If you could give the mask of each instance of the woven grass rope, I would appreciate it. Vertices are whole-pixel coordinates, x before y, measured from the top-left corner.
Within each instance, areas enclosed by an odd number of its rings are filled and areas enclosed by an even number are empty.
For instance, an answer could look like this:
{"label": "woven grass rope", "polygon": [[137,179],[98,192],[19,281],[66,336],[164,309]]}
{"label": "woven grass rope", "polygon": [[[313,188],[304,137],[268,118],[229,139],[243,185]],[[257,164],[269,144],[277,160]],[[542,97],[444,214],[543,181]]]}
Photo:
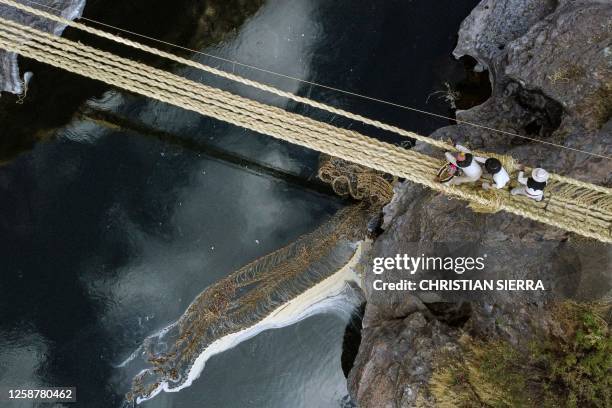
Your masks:
{"label": "woven grass rope", "polygon": [[[106,52],[5,19],[0,18],[0,48],[17,53],[29,58],[148,97],[327,154],[355,164],[415,182],[452,197],[468,201],[475,210],[490,212],[502,210],[604,242],[612,242],[612,189],[558,175],[553,175],[544,201],[538,203],[521,196],[511,196],[508,191],[485,192],[476,185],[449,186],[438,183],[434,177],[443,163],[441,159],[379,141],[357,132],[341,128],[190,80],[175,74]],[[442,149],[451,149],[447,143],[402,130],[402,134]],[[512,171],[518,167],[510,156],[498,156]],[[349,116],[370,125],[372,120]],[[0,4],[14,5],[11,0],[0,0]],[[394,127],[373,125],[394,132]],[[47,18],[47,14],[37,10],[36,14]],[[477,152],[484,156],[495,156],[494,154]],[[20,5],[20,9],[30,9]]]}

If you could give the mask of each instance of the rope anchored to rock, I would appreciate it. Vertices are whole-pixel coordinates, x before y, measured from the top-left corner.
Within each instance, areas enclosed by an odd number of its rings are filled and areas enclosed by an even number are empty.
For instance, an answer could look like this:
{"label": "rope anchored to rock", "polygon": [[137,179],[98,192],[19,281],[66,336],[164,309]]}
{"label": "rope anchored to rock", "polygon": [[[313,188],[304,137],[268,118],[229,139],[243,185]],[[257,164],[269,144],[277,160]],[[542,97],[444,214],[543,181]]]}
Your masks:
{"label": "rope anchored to rock", "polygon": [[[340,128],[187,79],[178,75],[72,41],[0,17],[0,48],[144,96],[195,112],[324,153],[331,156],[420,184],[447,195],[467,201],[476,207],[504,211],[606,242],[612,242],[611,230],[612,216],[612,189],[557,175],[551,175],[545,199],[540,202],[534,202],[524,197],[510,195],[508,191],[485,191],[473,185],[456,186],[439,183],[435,178],[444,161],[435,157],[379,141],[354,131]],[[387,130],[399,129],[405,135],[444,149],[452,150],[449,144],[386,125],[357,115],[352,118]],[[60,19],[37,10],[36,14],[48,18]],[[4,4],[18,4],[8,0],[0,0]],[[321,104],[310,100],[310,105]],[[30,8],[19,5],[22,10]]]}

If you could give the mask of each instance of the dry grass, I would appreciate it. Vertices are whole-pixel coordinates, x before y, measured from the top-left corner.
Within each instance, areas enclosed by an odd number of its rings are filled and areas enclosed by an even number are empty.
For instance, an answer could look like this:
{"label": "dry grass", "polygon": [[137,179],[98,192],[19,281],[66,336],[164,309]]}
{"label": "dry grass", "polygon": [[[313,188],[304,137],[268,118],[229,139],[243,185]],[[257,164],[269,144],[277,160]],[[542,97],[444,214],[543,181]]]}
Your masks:
{"label": "dry grass", "polygon": [[556,69],[554,72],[546,77],[553,86],[559,83],[569,83],[585,75],[585,69],[575,64],[568,64]]}
{"label": "dry grass", "polygon": [[444,100],[453,109],[457,109],[456,102],[461,98],[461,94],[458,90],[453,89],[449,82],[445,82],[444,85],[445,89],[436,91],[429,94],[426,99],[426,103],[428,103],[431,96],[437,95],[439,99]]}
{"label": "dry grass", "polygon": [[598,129],[612,118],[612,80],[604,84],[604,85],[592,94],[586,97],[583,109],[584,113],[589,115],[593,119],[586,125],[592,129]]}

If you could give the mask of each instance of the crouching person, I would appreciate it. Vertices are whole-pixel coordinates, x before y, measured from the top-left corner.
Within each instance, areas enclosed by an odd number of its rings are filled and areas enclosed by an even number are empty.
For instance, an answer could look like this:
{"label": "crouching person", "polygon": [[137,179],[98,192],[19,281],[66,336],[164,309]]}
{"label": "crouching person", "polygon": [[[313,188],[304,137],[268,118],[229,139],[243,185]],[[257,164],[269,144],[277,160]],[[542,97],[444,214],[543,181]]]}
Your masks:
{"label": "crouching person", "polygon": [[544,188],[546,187],[549,174],[547,171],[541,168],[534,168],[530,177],[526,178],[523,171],[519,172],[518,182],[523,185],[512,189],[511,194],[514,195],[524,195],[536,201],[541,201],[544,196]]}
{"label": "crouching person", "polygon": [[482,187],[484,190],[488,190],[492,188],[497,189],[501,189],[505,187],[510,180],[509,174],[507,172],[504,168],[499,160],[495,158],[490,158],[486,159],[481,157],[475,157],[476,161],[483,163],[485,168],[488,173],[492,175],[493,181],[493,185],[486,181],[482,183]]}
{"label": "crouching person", "polygon": [[458,167],[462,174],[457,176],[443,183],[447,185],[457,185],[465,183],[473,183],[480,179],[482,173],[482,169],[470,151],[466,148],[460,145],[456,145],[456,149],[460,151],[455,155],[452,154],[446,151],[445,156],[448,162]]}

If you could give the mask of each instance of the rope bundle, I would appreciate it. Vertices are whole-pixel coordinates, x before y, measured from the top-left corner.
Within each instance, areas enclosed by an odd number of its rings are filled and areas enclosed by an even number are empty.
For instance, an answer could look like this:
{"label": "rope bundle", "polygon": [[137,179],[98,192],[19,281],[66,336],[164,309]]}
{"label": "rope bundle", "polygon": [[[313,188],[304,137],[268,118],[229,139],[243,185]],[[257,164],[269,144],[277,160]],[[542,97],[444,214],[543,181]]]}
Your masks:
{"label": "rope bundle", "polygon": [[324,182],[330,184],[336,194],[345,197],[349,196],[358,200],[367,200],[374,206],[382,207],[391,201],[393,194],[393,186],[397,178],[389,176],[369,168],[351,163],[333,156],[321,155],[318,173],[318,177]]}
{"label": "rope bundle", "polygon": [[[363,204],[356,204],[340,211],[313,232],[303,235],[290,244],[251,262],[209,286],[195,298],[175,325],[171,326],[162,336],[149,337],[145,342],[142,355],[146,356],[147,367],[133,378],[132,387],[125,399],[138,402],[140,398],[150,398],[163,382],[171,389],[180,386],[186,381],[195,359],[212,344],[225,336],[254,326],[271,313],[300,294],[331,276],[343,267],[355,254],[354,243],[362,239],[368,221],[373,215]],[[165,344],[164,348],[156,347],[160,343]]]}
{"label": "rope bundle", "polygon": [[[343,129],[193,81],[174,74],[4,19],[0,18],[0,47],[32,59],[145,96],[324,153],[354,163],[415,182],[450,196],[468,201],[478,209],[502,210],[606,242],[611,242],[612,204],[612,189],[557,175],[552,176],[544,201],[537,203],[523,197],[510,195],[507,191],[491,193],[474,186],[449,186],[438,183],[435,179],[437,171],[443,164],[442,160],[373,139],[354,131]],[[270,92],[374,126],[422,141],[444,149],[452,149],[447,143],[439,141],[340,110],[251,81],[208,67],[120,38],[122,43],[178,61],[225,77]],[[0,0],[0,4],[7,4],[46,18],[52,19],[101,36],[103,32],[6,0]],[[119,37],[104,33],[104,37],[115,40]]]}

